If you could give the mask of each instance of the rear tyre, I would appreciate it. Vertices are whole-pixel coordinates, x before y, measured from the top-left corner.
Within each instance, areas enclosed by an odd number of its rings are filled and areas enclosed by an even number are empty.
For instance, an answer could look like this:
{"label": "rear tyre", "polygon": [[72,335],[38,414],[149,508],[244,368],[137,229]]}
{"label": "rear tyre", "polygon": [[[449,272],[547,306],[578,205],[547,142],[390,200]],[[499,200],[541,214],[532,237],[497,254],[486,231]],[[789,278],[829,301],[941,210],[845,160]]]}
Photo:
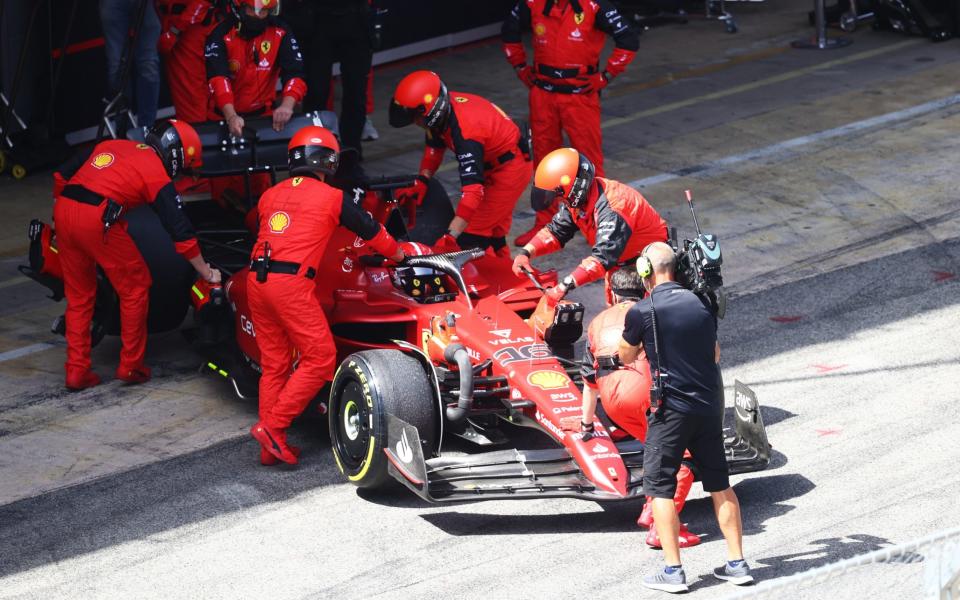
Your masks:
{"label": "rear tyre", "polygon": [[391,479],[387,471],[388,461],[383,451],[387,444],[387,415],[393,415],[418,428],[424,456],[431,456],[436,445],[437,418],[436,403],[427,376],[418,360],[397,350],[368,350],[349,355],[341,364],[332,383],[329,408],[329,425],[332,449],[338,466],[347,479],[359,487],[369,489],[385,488]]}

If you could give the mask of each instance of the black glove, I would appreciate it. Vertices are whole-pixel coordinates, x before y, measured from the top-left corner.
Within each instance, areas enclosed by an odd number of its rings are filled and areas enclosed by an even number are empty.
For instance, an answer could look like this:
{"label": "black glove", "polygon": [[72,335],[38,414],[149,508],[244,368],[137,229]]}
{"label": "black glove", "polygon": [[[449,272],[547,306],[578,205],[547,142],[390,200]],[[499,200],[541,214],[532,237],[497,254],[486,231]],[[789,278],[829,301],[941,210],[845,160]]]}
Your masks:
{"label": "black glove", "polygon": [[581,432],[582,436],[581,439],[585,442],[591,440],[594,436],[595,431],[595,427],[593,423],[583,423],[581,420]]}

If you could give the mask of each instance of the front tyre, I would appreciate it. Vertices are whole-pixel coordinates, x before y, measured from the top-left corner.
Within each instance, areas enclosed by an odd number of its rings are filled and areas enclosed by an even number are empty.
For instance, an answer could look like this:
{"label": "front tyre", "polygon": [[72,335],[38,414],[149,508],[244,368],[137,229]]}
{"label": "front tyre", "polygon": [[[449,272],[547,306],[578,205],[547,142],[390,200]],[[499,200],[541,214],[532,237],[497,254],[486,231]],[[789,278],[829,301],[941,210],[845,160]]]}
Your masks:
{"label": "front tyre", "polygon": [[387,444],[387,415],[393,415],[416,427],[419,433],[424,456],[430,456],[435,448],[437,423],[436,404],[427,376],[418,360],[397,350],[369,350],[351,354],[341,364],[332,382],[329,411],[329,426],[332,450],[338,466],[347,479],[359,487],[370,489],[383,488],[391,481],[387,469],[388,461],[383,451]]}

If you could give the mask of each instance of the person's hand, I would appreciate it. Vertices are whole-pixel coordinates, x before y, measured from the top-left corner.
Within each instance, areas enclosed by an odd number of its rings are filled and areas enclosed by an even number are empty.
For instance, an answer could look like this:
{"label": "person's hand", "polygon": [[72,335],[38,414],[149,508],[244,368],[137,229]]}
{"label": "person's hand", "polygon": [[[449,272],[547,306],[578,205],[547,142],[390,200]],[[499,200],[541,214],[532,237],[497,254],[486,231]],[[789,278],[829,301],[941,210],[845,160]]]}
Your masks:
{"label": "person's hand", "polygon": [[166,31],[161,34],[158,43],[158,51],[162,54],[167,54],[171,52],[175,46],[178,40],[177,34],[172,31]]}
{"label": "person's hand", "polygon": [[412,201],[416,207],[421,205],[428,191],[427,179],[419,175],[417,181],[411,186],[395,189],[394,196],[399,202]]}
{"label": "person's hand", "polygon": [[431,248],[434,253],[438,253],[455,252],[461,249],[455,238],[450,233],[446,233],[437,240]]}
{"label": "person's hand", "polygon": [[513,273],[519,277],[524,277],[524,271],[533,273],[533,269],[530,262],[530,257],[525,253],[521,251],[514,259],[512,267]]}
{"label": "person's hand", "polygon": [[589,93],[598,92],[606,87],[609,83],[609,77],[604,73],[595,73],[583,79],[578,78],[578,81],[583,81],[581,93]]}
{"label": "person's hand", "polygon": [[524,85],[528,88],[532,88],[534,85],[535,78],[533,70],[530,65],[524,65],[517,68],[516,71],[517,76]]}
{"label": "person's hand", "polygon": [[235,113],[227,118],[226,122],[230,134],[235,137],[242,137],[242,130],[245,124],[243,117]]}
{"label": "person's hand", "polygon": [[278,132],[282,130],[292,117],[293,111],[291,106],[288,106],[286,102],[284,102],[273,111],[273,129]]}
{"label": "person's hand", "polygon": [[207,272],[204,276],[204,280],[212,284],[218,284],[221,282],[222,278],[221,272],[217,269],[211,268],[209,264],[207,264]]}
{"label": "person's hand", "polygon": [[595,427],[592,422],[588,424],[581,422],[580,426],[581,436],[582,441],[586,442],[590,440],[594,437],[595,431]]}
{"label": "person's hand", "polygon": [[561,418],[559,423],[561,430],[569,432],[580,432],[582,422],[580,416],[569,416]]}
{"label": "person's hand", "polygon": [[565,296],[568,291],[566,287],[561,284],[547,289],[545,295],[547,299],[547,303],[549,307],[556,306]]}

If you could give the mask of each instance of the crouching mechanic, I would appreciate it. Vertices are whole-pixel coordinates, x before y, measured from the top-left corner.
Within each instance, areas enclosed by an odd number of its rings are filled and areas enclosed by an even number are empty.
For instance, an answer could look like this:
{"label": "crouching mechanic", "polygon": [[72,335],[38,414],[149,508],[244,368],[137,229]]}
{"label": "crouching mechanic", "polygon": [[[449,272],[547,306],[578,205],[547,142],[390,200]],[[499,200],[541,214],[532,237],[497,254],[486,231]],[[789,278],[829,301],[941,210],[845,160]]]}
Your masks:
{"label": "crouching mechanic", "polygon": [[429,71],[417,71],[405,77],[397,86],[390,108],[390,124],[396,128],[415,123],[426,130],[426,145],[421,162],[417,183],[412,187],[397,191],[396,196],[420,204],[427,192],[427,183],[440,166],[446,148],[451,149],[458,158],[462,195],[446,234],[433,249],[440,251],[451,251],[463,248],[490,248],[499,256],[510,258],[506,237],[511,225],[514,206],[529,182],[532,166],[529,157],[529,141],[524,131],[499,107],[480,96],[448,90],[437,74]]}
{"label": "crouching mechanic", "polygon": [[677,258],[668,244],[658,242],[646,247],[637,263],[637,269],[650,296],[637,303],[628,311],[618,356],[627,365],[639,356],[641,343],[647,356],[657,394],[651,389],[651,407],[644,457],[643,488],[653,499],[653,518],[664,550],[665,568],[642,580],[646,587],[671,592],[688,591],[686,577],[681,564],[678,546],[679,522],[674,501],[677,485],[677,473],[687,448],[699,471],[703,489],[711,494],[717,519],[727,546],[727,563],[713,571],[715,577],[741,586],[754,581],[742,553],[742,526],[737,496],[730,485],[724,445],[723,424],[724,395],[719,363],[720,351],[717,339],[717,317],[705,300],[674,281]]}
{"label": "crouching mechanic", "polygon": [[67,302],[66,315],[66,339],[67,343],[66,386],[74,391],[100,384],[100,377],[90,369],[91,326],[97,287],[97,266],[101,267],[119,297],[122,345],[115,377],[128,383],[142,383],[150,379],[151,371],[144,363],[146,346],[149,291],[152,281],[149,269],[136,245],[128,233],[124,214],[144,204],[151,206],[174,242],[177,252],[189,261],[203,279],[211,283],[220,282],[220,273],[208,265],[202,256],[190,222],[182,212],[180,198],[171,182],[185,171],[201,165],[201,145],[196,131],[184,121],[167,120],[158,122],[146,133],[146,143],[140,144],[125,140],[108,140],[96,145],[88,154],[77,155],[54,175],[54,217]]}
{"label": "crouching mechanic", "polygon": [[594,165],[587,157],[572,148],[561,148],[550,153],[537,165],[531,199],[536,211],[549,206],[559,196],[562,200],[559,209],[550,222],[536,233],[532,240],[523,246],[514,260],[513,271],[518,276],[531,269],[530,258],[558,251],[580,230],[592,247],[591,255],[586,258],[556,286],[547,291],[548,300],[555,304],[574,288],[605,277],[607,305],[612,304],[609,282],[609,274],[621,267],[634,262],[646,244],[667,239],[666,222],[639,192],[620,182],[595,176]]}
{"label": "crouching mechanic", "polygon": [[[252,254],[248,283],[250,307],[261,357],[262,374],[259,384],[259,420],[250,431],[261,446],[261,464],[275,464],[278,459],[290,464],[297,464],[299,450],[287,443],[286,431],[291,423],[334,375],[336,351],[331,332],[316,293],[316,282],[322,257],[333,232],[341,225],[361,236],[372,249],[397,262],[405,257],[396,240],[353,201],[351,196],[323,181],[335,173],[339,162],[339,143],[329,130],[315,125],[298,130],[288,144],[288,163],[292,177],[268,189],[258,202],[259,232]],[[291,374],[296,350],[299,354],[297,369]]]}
{"label": "crouching mechanic", "polygon": [[[647,437],[647,411],[650,405],[649,393],[651,381],[650,369],[642,349],[632,363],[622,364],[617,355],[627,312],[643,295],[642,283],[634,268],[616,270],[610,278],[614,304],[603,311],[593,319],[588,327],[586,345],[581,366],[581,372],[584,383],[582,413],[579,424],[574,423],[586,437],[593,434],[595,414],[598,398],[602,405],[603,410],[615,426],[643,443]],[[677,514],[681,511],[694,480],[694,475],[687,465],[681,465],[677,475],[677,490],[673,500],[677,506]],[[649,528],[646,544],[656,548],[662,547],[656,529],[652,525],[652,498],[648,498],[637,524]],[[680,548],[700,544],[700,539],[681,523],[679,533]]]}

